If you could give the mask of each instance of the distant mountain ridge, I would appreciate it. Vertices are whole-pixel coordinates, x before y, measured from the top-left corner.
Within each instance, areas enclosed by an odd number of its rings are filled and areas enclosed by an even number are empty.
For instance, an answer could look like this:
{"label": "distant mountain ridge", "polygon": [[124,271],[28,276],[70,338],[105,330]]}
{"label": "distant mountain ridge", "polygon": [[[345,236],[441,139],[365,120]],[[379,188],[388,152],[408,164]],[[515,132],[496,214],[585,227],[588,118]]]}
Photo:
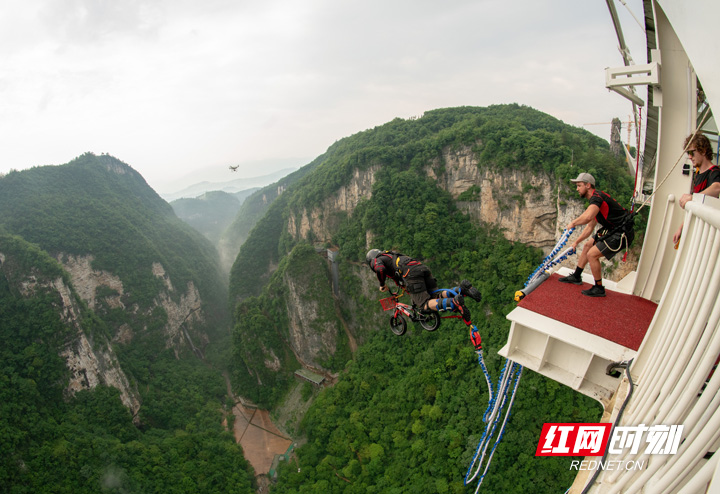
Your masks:
{"label": "distant mountain ridge", "polygon": [[233,221],[245,200],[260,188],[255,187],[230,194],[222,191],[209,191],[195,198],[183,198],[174,200],[170,203],[178,217],[194,228],[206,237],[217,247],[222,234]]}
{"label": "distant mountain ridge", "polygon": [[159,195],[169,202],[183,198],[195,198],[207,192],[214,191],[220,191],[228,193],[235,193],[254,188],[263,187],[276,181],[296,170],[296,168],[284,168],[284,169],[265,175],[236,179],[220,182],[205,181],[197,183],[175,192],[163,192]]}

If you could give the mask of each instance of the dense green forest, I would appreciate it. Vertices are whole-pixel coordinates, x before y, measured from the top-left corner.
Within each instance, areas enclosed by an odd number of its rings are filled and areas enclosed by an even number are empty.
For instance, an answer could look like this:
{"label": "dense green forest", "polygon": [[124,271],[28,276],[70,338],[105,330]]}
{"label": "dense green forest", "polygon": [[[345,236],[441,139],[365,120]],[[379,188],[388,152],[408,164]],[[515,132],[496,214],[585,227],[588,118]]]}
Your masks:
{"label": "dense green forest", "polygon": [[[226,281],[221,277],[217,255],[209,241],[178,219],[168,204],[160,198],[131,167],[111,157],[86,154],[67,164],[10,173],[0,179],[0,386],[0,492],[24,493],[53,492],[235,492],[254,493],[254,475],[234,437],[222,424],[227,415],[227,387],[221,372],[223,352],[229,338]],[[81,336],[100,354],[113,349],[120,367],[99,369],[100,373],[123,373],[139,396],[140,407],[134,418],[116,388],[101,384],[71,394],[66,388],[72,376],[63,353],[76,352]],[[188,283],[193,283],[202,299],[203,319],[184,326],[202,346],[203,360],[187,346],[169,346],[165,326],[170,316],[157,303],[161,293],[179,303]],[[70,255],[92,257],[92,269],[109,273],[123,281],[123,294],[101,285],[97,290],[94,311],[75,292],[72,278],[57,260]],[[163,265],[167,279],[153,275],[153,263]],[[66,304],[70,302],[79,309],[78,320],[71,319]],[[123,306],[105,304],[105,297],[117,297]],[[71,301],[60,292],[60,284],[70,289]],[[121,329],[133,338],[118,340]],[[166,279],[177,289],[166,288]]]}
{"label": "dense green forest", "polygon": [[[221,424],[225,392],[224,383],[219,374],[189,355],[177,360],[171,350],[157,351],[164,345],[138,345],[134,350],[126,349],[126,370],[131,371],[144,392],[139,427],[133,422],[130,412],[121,402],[117,389],[104,386],[70,396],[64,392],[70,373],[59,351],[72,343],[77,332],[62,316],[60,295],[51,288],[58,277],[68,283],[69,277],[58,263],[44,251],[16,236],[0,233],[0,360],[2,367],[0,384],[0,492],[16,493],[177,492],[254,492],[252,473],[233,437]],[[107,326],[85,307],[80,322],[85,333],[96,340],[109,333]],[[36,285],[31,296],[23,294],[29,278]]]}
{"label": "dense green forest", "polygon": [[[182,221],[131,167],[112,157],[86,154],[63,166],[38,167],[0,177],[0,414],[0,492],[254,492],[253,472],[231,434],[222,424],[230,405],[222,372],[227,369],[234,391],[261,406],[277,411],[297,384],[292,373],[302,366],[316,367],[336,384],[320,391],[304,385],[302,399],[313,401],[303,421],[282,424],[303,443],[281,468],[272,493],[467,492],[462,480],[481,433],[489,393],[463,322],[448,318],[435,333],[412,326],[403,337],[394,336],[378,301],[377,280],[363,263],[367,248],[398,249],[425,262],[443,287],[468,279],[483,293],[483,303],[468,302],[483,341],[490,376],[497,380],[504,361],[496,353],[506,343],[513,294],[543,257],[541,250],[507,240],[495,226],[472,223],[455,202],[477,200],[478,184],[455,199],[427,174],[430,167],[437,177],[444,172],[443,152],[470,149],[480,169],[525,171],[549,177],[562,201],[577,200],[568,180],[585,170],[625,205],[629,201],[633,181],[602,139],[523,105],[501,105],[484,108],[466,107],[434,110],[415,120],[398,119],[340,140],[307,166],[248,197],[219,241],[220,253],[198,232]],[[563,492],[573,480],[565,458],[535,458],[534,453],[543,422],[596,422],[602,411],[597,403],[537,374],[525,371],[507,432],[483,488],[487,492]],[[111,348],[142,404],[135,417],[122,402],[119,390],[102,384],[73,394],[66,391],[71,374],[61,353],[74,345],[81,332],[99,350]],[[375,174],[371,192],[351,212],[328,211],[334,226],[330,239],[311,231],[302,239],[288,232],[289,219],[319,206],[358,172],[372,168]],[[166,296],[179,303],[189,282],[196,287],[202,299],[202,318],[183,327],[201,343],[199,355],[188,346],[169,346],[165,328],[170,316],[156,301]],[[92,256],[92,270],[107,272],[123,281],[123,293],[99,286],[93,308],[79,296],[61,262],[70,256]],[[68,286],[80,319],[68,321],[57,285]],[[220,260],[229,251],[233,259],[228,288]],[[156,262],[164,267],[166,278],[152,274]],[[331,280],[335,266],[340,280],[335,294]],[[330,246],[336,254],[336,266],[327,261]],[[121,307],[106,301],[114,296],[122,302]]]}
{"label": "dense green forest", "polygon": [[[269,207],[241,247],[230,277],[230,298],[235,307],[233,380],[263,406],[276,407],[292,383],[292,372],[300,365],[290,350],[288,309],[293,303],[286,287],[302,283],[315,286],[307,276],[328,276],[324,290],[308,289],[306,300],[318,301],[313,313],[340,313],[344,325],[361,345],[354,358],[349,358],[346,333],[336,331],[337,355],[322,362],[323,369],[341,373],[337,385],[320,393],[297,432],[308,440],[281,472],[273,492],[466,492],[461,482],[483,429],[481,418],[487,404],[487,388],[463,323],[450,318],[433,334],[416,328],[402,338],[389,334],[388,318],[380,309],[374,276],[362,263],[367,248],[397,249],[425,261],[442,286],[455,286],[463,277],[471,280],[484,296],[481,304],[470,303],[473,319],[483,335],[486,359],[493,377],[498,378],[502,363],[496,352],[505,344],[510,324],[504,317],[515,305],[511,297],[543,257],[540,250],[506,240],[497,228],[473,223],[458,210],[452,197],[427,176],[426,167],[443,173],[443,151],[470,147],[481,169],[528,171],[550,177],[563,201],[578,200],[568,180],[587,170],[622,203],[628,204],[633,184],[621,159],[611,154],[605,140],[520,104],[484,108],[458,108],[434,110],[415,120],[396,120],[336,142],[314,165],[315,169],[291,185]],[[599,420],[601,408],[596,402],[528,371],[523,377],[510,425],[485,484],[486,492],[557,492],[568,488],[573,478],[564,461],[533,457],[543,422],[591,422]],[[355,172],[376,166],[373,192],[350,213],[338,216],[339,226],[331,239],[317,238],[311,230],[306,238],[294,238],[287,230],[288,216],[319,206],[340,187],[348,184]],[[337,246],[341,280],[339,296],[331,297],[327,264],[310,246]],[[282,363],[278,371],[266,365],[269,354],[277,355]],[[458,200],[472,200],[473,188]],[[290,268],[295,263],[303,266],[294,274]]]}

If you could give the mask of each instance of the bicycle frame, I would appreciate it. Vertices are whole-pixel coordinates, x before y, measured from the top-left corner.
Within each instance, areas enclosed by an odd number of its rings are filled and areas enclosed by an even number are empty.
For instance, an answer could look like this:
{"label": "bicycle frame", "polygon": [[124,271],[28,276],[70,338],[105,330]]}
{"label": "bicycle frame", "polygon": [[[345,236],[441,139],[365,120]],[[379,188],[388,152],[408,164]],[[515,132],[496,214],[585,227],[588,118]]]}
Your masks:
{"label": "bicycle frame", "polygon": [[413,322],[419,322],[422,327],[428,331],[434,331],[439,327],[440,321],[439,313],[435,311],[423,311],[414,305],[411,305],[399,302],[399,298],[406,293],[404,287],[399,287],[401,290],[394,292],[390,290],[391,296],[380,301],[384,311],[393,311],[390,321],[391,330],[397,335],[401,335],[405,333],[407,326],[406,318]]}
{"label": "bicycle frame", "polygon": [[411,319],[409,320],[415,321],[417,318],[417,309],[413,306],[408,305],[397,301],[393,316],[393,317],[397,317],[401,313]]}

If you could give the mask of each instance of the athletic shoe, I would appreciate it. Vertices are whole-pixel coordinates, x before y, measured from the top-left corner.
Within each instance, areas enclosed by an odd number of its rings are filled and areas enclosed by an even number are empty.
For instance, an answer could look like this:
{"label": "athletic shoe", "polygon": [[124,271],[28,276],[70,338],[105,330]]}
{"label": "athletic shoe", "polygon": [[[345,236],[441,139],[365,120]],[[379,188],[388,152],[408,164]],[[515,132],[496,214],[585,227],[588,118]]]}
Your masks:
{"label": "athletic shoe", "polygon": [[453,299],[458,311],[461,313],[463,321],[468,325],[472,324],[471,323],[471,318],[469,309],[465,306],[464,299],[463,295],[456,295]]}
{"label": "athletic shoe", "polygon": [[593,285],[590,289],[584,290],[581,293],[584,295],[592,297],[604,297],[606,296],[604,287],[600,285]]}
{"label": "athletic shoe", "polygon": [[460,284],[460,288],[462,296],[468,296],[477,302],[480,302],[482,299],[481,293],[475,288],[471,284],[468,280],[463,280]]}
{"label": "athletic shoe", "polygon": [[574,273],[567,276],[559,278],[559,281],[565,283],[570,283],[574,284],[579,285],[583,284],[582,280],[578,277],[577,278],[574,274]]}

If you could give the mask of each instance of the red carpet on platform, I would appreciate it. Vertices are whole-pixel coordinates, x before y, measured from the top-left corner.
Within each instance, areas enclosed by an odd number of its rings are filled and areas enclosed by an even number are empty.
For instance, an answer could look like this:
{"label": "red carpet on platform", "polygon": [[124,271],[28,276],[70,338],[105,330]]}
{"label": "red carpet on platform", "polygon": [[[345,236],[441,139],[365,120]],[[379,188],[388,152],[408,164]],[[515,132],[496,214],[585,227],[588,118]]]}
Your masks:
{"label": "red carpet on platform", "polygon": [[560,275],[554,274],[520,302],[518,306],[614,342],[636,351],[641,343],[657,308],[657,304],[637,296],[624,294],[606,289],[606,297],[587,297],[580,292],[592,286],[586,282],[582,286],[559,282]]}

